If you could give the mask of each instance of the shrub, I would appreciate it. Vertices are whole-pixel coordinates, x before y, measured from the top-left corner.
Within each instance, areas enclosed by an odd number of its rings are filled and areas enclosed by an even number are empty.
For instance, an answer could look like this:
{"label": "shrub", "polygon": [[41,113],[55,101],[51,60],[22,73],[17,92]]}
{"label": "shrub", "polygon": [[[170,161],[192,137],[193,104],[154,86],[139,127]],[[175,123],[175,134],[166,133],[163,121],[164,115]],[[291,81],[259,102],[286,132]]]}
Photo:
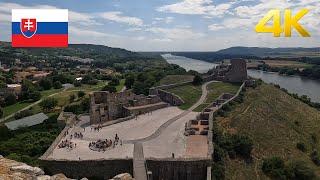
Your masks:
{"label": "shrub", "polygon": [[80,98],[84,96],[85,96],[85,92],[81,91],[78,92],[78,97]]}
{"label": "shrub", "polygon": [[263,162],[262,167],[262,171],[267,175],[273,178],[280,179],[285,179],[285,166],[284,162],[281,158],[277,157],[270,157],[272,158],[264,159]]}
{"label": "shrub", "polygon": [[56,83],[55,81],[53,85],[54,89],[61,89],[62,87],[62,85],[60,81],[56,81]]}
{"label": "shrub", "polygon": [[215,180],[221,180],[225,179],[225,167],[223,163],[215,163],[212,165],[211,176],[212,174],[212,179]]}
{"label": "shrub", "polygon": [[249,158],[251,156],[251,152],[253,148],[253,144],[252,140],[248,137],[243,135],[232,135],[226,134],[228,135],[224,135],[217,143],[226,151],[227,151],[230,158],[235,158],[237,154],[238,155],[241,156],[245,158]]}
{"label": "shrub", "polygon": [[298,142],[296,146],[297,148],[298,149],[303,152],[307,151],[306,150],[305,144],[301,142],[299,142],[299,144]]}
{"label": "shrub", "polygon": [[12,105],[16,103],[16,96],[14,94],[10,93],[11,94],[7,94],[5,97],[5,102],[6,106]]}
{"label": "shrub", "polygon": [[242,156],[247,158],[251,156],[251,152],[253,148],[253,142],[248,136],[240,135],[233,135],[232,138],[234,145],[234,149],[236,153]]}
{"label": "shrub", "polygon": [[192,85],[201,85],[203,82],[203,80],[201,76],[199,75],[195,75],[192,83],[194,84]]}
{"label": "shrub", "polygon": [[0,118],[2,118],[4,114],[3,109],[4,108],[0,107]]}
{"label": "shrub", "polygon": [[32,110],[25,110],[23,111],[22,111],[18,113],[17,112],[14,116],[15,119],[19,119],[29,116],[33,115],[33,114]]}
{"label": "shrub", "polygon": [[50,79],[44,78],[45,79],[41,79],[39,83],[39,86],[43,88],[44,90],[48,90],[52,88],[52,81]]}
{"label": "shrub", "polygon": [[56,99],[52,98],[46,98],[48,99],[44,99],[39,105],[41,106],[44,111],[49,111],[53,109],[58,103],[58,101]]}
{"label": "shrub", "polygon": [[289,163],[287,167],[285,169],[286,175],[288,180],[289,179],[300,179],[302,180],[313,179],[315,178],[315,174],[313,169],[307,165],[307,163],[303,161],[294,161],[290,163]]}
{"label": "shrub", "polygon": [[311,160],[313,161],[315,165],[320,166],[320,158],[317,151],[315,149],[310,155]]}
{"label": "shrub", "polygon": [[114,77],[113,77],[110,83],[109,84],[109,85],[114,86],[116,86],[120,84],[120,80],[118,78]]}
{"label": "shrub", "polygon": [[104,86],[102,89],[102,91],[107,91],[111,93],[113,93],[117,91],[115,86],[112,86],[108,84],[109,85]]}
{"label": "shrub", "polygon": [[74,102],[74,101],[76,98],[75,94],[71,94],[70,96],[69,94],[69,101],[70,103]]}

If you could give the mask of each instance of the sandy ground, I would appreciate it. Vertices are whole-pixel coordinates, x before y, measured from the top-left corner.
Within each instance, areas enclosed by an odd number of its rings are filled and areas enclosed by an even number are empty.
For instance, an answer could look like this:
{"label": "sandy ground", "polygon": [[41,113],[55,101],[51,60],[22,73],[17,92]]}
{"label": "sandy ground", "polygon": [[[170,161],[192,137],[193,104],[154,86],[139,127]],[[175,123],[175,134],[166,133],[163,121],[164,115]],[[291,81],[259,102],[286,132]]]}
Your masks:
{"label": "sandy ground", "polygon": [[88,146],[89,145],[89,141],[76,139],[73,139],[72,142],[76,143],[77,147],[71,150],[69,150],[65,148],[60,148],[62,149],[55,148],[55,149],[52,154],[50,154],[48,158],[50,158],[62,160],[80,160],[78,159],[82,160],[103,159],[122,159],[133,158],[133,151],[134,145],[132,144],[124,144],[121,146],[119,145],[114,148],[107,149],[105,152],[101,151],[102,152],[94,151],[90,150]]}
{"label": "sandy ground", "polygon": [[173,123],[163,131],[161,135],[154,139],[143,143],[144,151],[145,158],[151,158],[149,157],[158,158],[172,158],[172,154],[173,152],[176,158],[181,157],[185,157],[186,149],[186,143],[187,137],[182,133],[184,133],[185,123],[191,119],[195,119],[198,113],[194,112],[190,112],[189,114],[178,120]]}
{"label": "sandy ground", "polygon": [[91,131],[91,128],[89,127],[86,128],[86,132],[84,132],[84,137],[89,139],[110,138],[114,138],[116,133],[117,133],[120,139],[127,140],[138,139],[146,137],[150,135],[154,132],[164,123],[173,117],[174,117],[183,112],[177,107],[168,107],[166,108],[160,109],[156,111],[152,112],[152,114],[147,114],[138,116],[138,118],[105,127],[98,132]]}
{"label": "sandy ground", "polygon": [[[133,158],[133,154],[134,144],[127,144],[119,145],[114,148],[110,148],[103,152],[104,151],[99,152],[90,150],[88,146],[91,141],[95,141],[99,139],[113,139],[116,132],[121,140],[130,139],[136,139],[146,137],[150,135],[158,129],[162,124],[183,111],[175,107],[169,107],[158,110],[149,115],[147,114],[139,116],[137,120],[133,119],[122,123],[116,124],[102,128],[99,132],[95,131],[91,131],[91,127],[89,126],[84,129],[78,126],[72,127],[69,131],[69,136],[68,136],[62,140],[70,139],[70,134],[76,132],[80,132],[84,135],[84,139],[77,139],[73,138],[71,141],[77,144],[77,147],[71,150],[69,149],[56,147],[53,152],[48,158],[58,159],[78,160],[103,159],[120,159]],[[156,138],[143,143],[144,154],[146,158],[171,158],[173,152],[176,158],[181,157],[205,157],[207,154],[206,136],[201,136],[196,139],[184,136],[184,131],[185,123],[191,119],[195,119],[198,113],[194,112],[190,112],[190,113],[170,125]],[[83,121],[78,125],[83,125],[88,120],[87,117],[83,117]],[[204,147],[198,149],[200,145]]]}
{"label": "sandy ground", "polygon": [[[57,146],[52,153],[48,158],[59,159],[77,160],[81,160],[96,159],[106,159],[119,158],[124,159],[133,157],[133,152],[134,144],[127,144],[119,145],[114,148],[111,148],[104,152],[91,151],[88,146],[91,141],[95,141],[99,139],[114,139],[116,132],[121,140],[137,139],[149,136],[153,133],[165,122],[183,112],[183,111],[176,107],[168,107],[166,108],[157,110],[150,114],[141,115],[137,119],[133,119],[125,122],[116,124],[102,128],[99,132],[91,130],[90,125],[83,129],[84,124],[88,122],[88,117],[81,117],[82,120],[77,126],[73,127],[69,130],[69,135],[62,140],[70,139],[70,135],[76,132],[80,132],[84,135],[83,139],[77,139],[73,138],[71,141],[77,144],[77,147],[71,150],[64,148],[59,149]],[[166,146],[170,145],[174,149],[180,150],[185,148],[185,142],[183,133],[184,129],[184,123],[196,116],[196,113],[190,113],[190,114],[170,125],[165,131],[163,136],[159,136],[154,142],[161,141]],[[162,152],[161,148],[158,152],[166,156],[170,151]],[[175,141],[168,141],[174,135],[178,136]],[[176,134],[178,132],[181,134]]]}
{"label": "sandy ground", "polygon": [[188,158],[206,158],[208,155],[208,149],[207,136],[199,135],[193,135],[188,137],[187,138],[186,148],[186,152],[185,156]]}

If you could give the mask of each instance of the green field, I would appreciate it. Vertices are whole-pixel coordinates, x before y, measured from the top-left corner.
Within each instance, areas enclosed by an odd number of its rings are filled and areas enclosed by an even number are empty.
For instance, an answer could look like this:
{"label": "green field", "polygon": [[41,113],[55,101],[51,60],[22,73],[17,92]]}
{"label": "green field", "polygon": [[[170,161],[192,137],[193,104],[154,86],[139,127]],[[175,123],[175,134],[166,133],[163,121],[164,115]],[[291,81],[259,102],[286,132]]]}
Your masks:
{"label": "green field", "polygon": [[160,80],[160,81],[159,85],[165,85],[179,83],[191,81],[193,80],[194,76],[190,75],[169,75]]}
{"label": "green field", "polygon": [[24,108],[33,103],[27,102],[18,102],[18,103],[8,106],[4,107],[4,117],[5,117]]}
{"label": "green field", "polygon": [[217,99],[221,94],[226,93],[236,94],[240,86],[240,84],[235,84],[220,82],[214,82],[212,83],[211,83],[207,86],[208,92],[207,98],[205,102],[196,108],[195,111],[199,112],[201,111],[211,103]]}
{"label": "green field", "polygon": [[202,94],[201,86],[195,86],[191,84],[187,84],[189,85],[186,85],[169,89],[168,91],[177,95],[183,99],[186,102],[182,105],[178,107],[182,109],[185,110],[189,108],[195,103],[196,103],[201,96]]}
{"label": "green field", "polygon": [[[31,104],[33,103],[30,102],[18,102],[18,103],[8,106],[4,107],[4,117],[5,117],[12,114],[13,113],[14,113],[30,105]],[[52,90],[41,91],[42,98],[44,97],[48,97],[50,95],[61,91],[63,89],[50,89]]]}
{"label": "green field", "polygon": [[[221,128],[226,132],[244,134],[252,138],[254,146],[252,153],[252,162],[246,162],[240,159],[231,160],[229,159],[226,160],[226,179],[268,179],[261,170],[262,159],[277,156],[282,157],[285,161],[298,160],[303,160],[310,166],[315,169],[316,174],[320,175],[320,168],[314,165],[310,158],[310,154],[313,149],[320,150],[320,112],[317,110],[288,95],[282,91],[270,85],[263,84],[257,88],[247,90],[243,103],[236,105],[234,109],[224,118],[220,117],[216,120]],[[297,143],[304,143],[307,151],[303,152],[296,148]]]}

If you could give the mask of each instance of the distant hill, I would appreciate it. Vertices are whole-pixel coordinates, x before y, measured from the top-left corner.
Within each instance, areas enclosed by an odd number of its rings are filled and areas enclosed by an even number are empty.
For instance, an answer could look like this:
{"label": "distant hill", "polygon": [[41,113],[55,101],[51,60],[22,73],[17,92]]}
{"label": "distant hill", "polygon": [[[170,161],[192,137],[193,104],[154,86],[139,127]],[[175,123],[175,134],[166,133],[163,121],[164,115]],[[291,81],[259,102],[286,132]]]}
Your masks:
{"label": "distant hill", "polygon": [[310,53],[310,55],[315,54],[317,53],[320,57],[320,48],[270,48],[250,47],[232,47],[230,48],[225,49],[215,52],[218,54],[240,55],[254,56],[263,57],[272,56],[270,57],[277,56],[286,56],[301,55],[303,56],[307,54],[305,53]]}
{"label": "distant hill", "polygon": [[224,59],[238,58],[257,59],[268,58],[266,57],[273,58],[293,58],[291,59],[298,58],[306,57],[313,58],[319,58],[320,56],[320,48],[270,48],[250,47],[233,47],[225,49],[214,52],[171,52],[171,54],[188,57],[189,58],[197,59],[207,61],[209,62],[220,61]]}
{"label": "distant hill", "polygon": [[[264,84],[254,89],[247,90],[243,103],[236,105],[234,109],[225,117],[218,117],[217,122],[223,130],[228,132],[244,134],[250,137],[253,141],[252,162],[247,162],[237,159],[230,159],[226,160],[226,179],[268,179],[264,174],[261,169],[262,162],[264,158],[269,158],[275,156],[280,157],[286,161],[300,160],[305,161],[308,165],[314,169],[319,179],[320,171],[320,167],[315,165],[311,160],[310,155],[313,150],[320,151],[320,111],[288,95],[279,89],[271,85]],[[296,147],[298,143],[304,144],[306,149],[304,153]]]}
{"label": "distant hill", "polygon": [[21,59],[21,61],[25,61],[29,62],[31,60],[35,62],[43,59],[50,60],[54,60],[59,59],[63,60],[63,56],[69,56],[83,58],[88,58],[92,59],[97,62],[98,61],[110,66],[116,63],[125,63],[131,61],[159,60],[164,61],[160,55],[145,55],[140,53],[134,52],[119,48],[115,48],[102,45],[84,44],[70,44],[68,48],[12,48],[11,43],[7,42],[0,42],[0,57],[2,57],[2,63],[9,64],[16,59]]}

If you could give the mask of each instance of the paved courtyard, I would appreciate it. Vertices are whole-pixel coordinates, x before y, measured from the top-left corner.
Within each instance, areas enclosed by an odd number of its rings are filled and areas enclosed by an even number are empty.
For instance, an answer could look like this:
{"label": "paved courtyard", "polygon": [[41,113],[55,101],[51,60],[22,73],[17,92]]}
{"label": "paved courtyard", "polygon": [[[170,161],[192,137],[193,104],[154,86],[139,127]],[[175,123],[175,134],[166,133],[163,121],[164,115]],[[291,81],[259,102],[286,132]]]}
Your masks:
{"label": "paved courtyard", "polygon": [[[131,140],[144,138],[149,136],[152,134],[163,124],[174,117],[184,112],[176,107],[167,107],[148,114],[140,115],[137,119],[133,119],[128,121],[104,127],[98,131],[96,131],[89,126],[85,126],[89,117],[82,117],[82,122],[68,130],[69,134],[61,140],[66,140],[66,138],[77,145],[73,149],[55,147],[54,151],[47,157],[51,159],[70,160],[110,159],[120,159],[133,158],[133,154],[134,144],[125,143],[126,140]],[[187,148],[187,139],[191,137],[183,136],[185,124],[188,120],[196,118],[197,112],[191,112],[174,122],[164,129],[161,135],[149,141],[143,142],[144,153],[146,158],[152,157],[157,158],[168,158],[172,157],[172,153],[174,153],[176,157],[187,157],[186,146]],[[120,139],[120,143],[117,146],[106,149],[106,151],[94,151],[89,148],[89,143],[93,141],[108,139],[114,139],[116,133]],[[70,135],[75,133],[75,132],[84,134],[82,139],[74,138],[70,139]]]}
{"label": "paved courtyard", "polygon": [[[59,144],[63,144],[63,141],[68,140],[68,143],[72,142],[72,148],[60,148],[57,146],[48,157],[49,159],[64,160],[82,160],[105,159],[122,159],[133,158],[134,150],[134,143],[142,143],[145,158],[170,158],[174,155],[175,158],[207,158],[208,151],[207,136],[190,136],[186,137],[184,134],[185,123],[192,119],[196,119],[197,113],[191,111],[199,105],[204,102],[207,92],[206,87],[208,83],[207,83],[202,86],[203,94],[197,103],[193,105],[190,109],[185,111],[181,110],[177,107],[168,107],[154,111],[151,113],[141,115],[136,118],[124,122],[103,127],[97,131],[89,125],[89,116],[82,116],[80,122],[68,130],[68,134],[63,138]],[[118,145],[109,147],[103,151],[94,151],[89,148],[89,144],[100,140],[105,141],[106,139],[114,141],[116,134],[119,138],[119,141]],[[80,133],[84,137],[78,138],[74,138],[74,133]]]}

